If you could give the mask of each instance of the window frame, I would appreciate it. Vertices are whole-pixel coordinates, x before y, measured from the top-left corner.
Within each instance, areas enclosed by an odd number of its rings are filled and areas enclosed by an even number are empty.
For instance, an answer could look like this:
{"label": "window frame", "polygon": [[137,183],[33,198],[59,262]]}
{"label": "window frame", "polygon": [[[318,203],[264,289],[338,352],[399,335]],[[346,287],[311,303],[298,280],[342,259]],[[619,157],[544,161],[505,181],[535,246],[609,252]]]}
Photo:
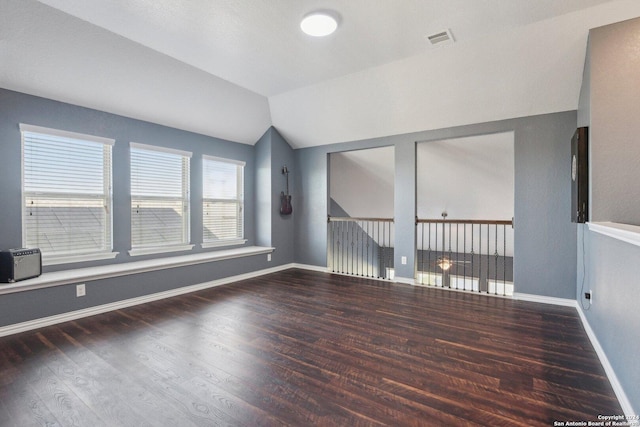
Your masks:
{"label": "window frame", "polygon": [[[245,219],[244,196],[244,170],[247,162],[237,160],[208,155],[202,154],[202,161],[202,241],[201,248],[208,248],[241,245],[246,243],[245,234]],[[206,203],[226,202],[232,201],[238,204],[237,213],[240,220],[240,235],[233,238],[213,240],[205,240],[205,207]],[[237,191],[234,198],[207,198],[206,195],[207,184],[205,170],[207,161],[224,163],[236,166],[236,187]]]}
{"label": "window frame", "polygon": [[[135,256],[192,250],[194,246],[191,242],[191,218],[190,175],[191,171],[190,162],[192,156],[191,152],[176,149],[153,145],[130,142],[129,163],[130,161],[130,171],[129,175],[130,179],[130,204],[129,202],[131,232],[130,239],[131,248],[128,252],[130,256]],[[181,183],[182,191],[182,197],[179,199],[175,197],[161,197],[159,196],[147,197],[146,200],[171,200],[176,201],[180,200],[183,209],[182,222],[182,242],[178,243],[157,245],[140,245],[134,246],[133,238],[134,232],[133,203],[135,196],[133,194],[133,149],[151,152],[169,154],[181,156],[181,175],[183,179]]]}
{"label": "window frame", "polygon": [[[104,244],[103,248],[97,251],[85,252],[66,251],[57,253],[48,253],[43,249],[42,254],[42,265],[55,265],[115,258],[120,253],[113,251],[113,193],[112,189],[113,171],[113,159],[112,150],[115,143],[114,139],[74,132],[21,123],[19,127],[21,135],[21,222],[22,247],[26,247],[29,236],[26,223],[27,203],[29,197],[36,199],[48,194],[50,199],[69,200],[94,199],[103,201],[103,206],[106,211],[102,237]],[[103,149],[102,166],[103,195],[87,192],[74,195],[70,193],[65,194],[48,191],[27,191],[25,183],[26,174],[25,153],[26,137],[27,133],[41,135],[46,139],[52,139],[56,137],[76,140],[85,143],[101,144]]]}

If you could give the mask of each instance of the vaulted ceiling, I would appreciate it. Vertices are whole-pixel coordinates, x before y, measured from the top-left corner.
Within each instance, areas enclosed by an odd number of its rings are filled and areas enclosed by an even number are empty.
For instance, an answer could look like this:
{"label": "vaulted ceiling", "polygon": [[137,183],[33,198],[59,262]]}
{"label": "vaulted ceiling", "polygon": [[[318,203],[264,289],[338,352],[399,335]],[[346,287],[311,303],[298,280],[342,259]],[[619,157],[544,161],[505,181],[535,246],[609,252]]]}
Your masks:
{"label": "vaulted ceiling", "polygon": [[[271,124],[295,147],[306,147],[537,114],[577,109],[588,29],[639,16],[640,4],[637,0],[192,0],[0,0],[0,86],[10,89],[249,144],[255,143]],[[298,29],[301,16],[316,9],[332,9],[341,16],[339,31],[326,38],[309,38]],[[452,32],[456,43],[433,48],[424,37],[448,29]]]}

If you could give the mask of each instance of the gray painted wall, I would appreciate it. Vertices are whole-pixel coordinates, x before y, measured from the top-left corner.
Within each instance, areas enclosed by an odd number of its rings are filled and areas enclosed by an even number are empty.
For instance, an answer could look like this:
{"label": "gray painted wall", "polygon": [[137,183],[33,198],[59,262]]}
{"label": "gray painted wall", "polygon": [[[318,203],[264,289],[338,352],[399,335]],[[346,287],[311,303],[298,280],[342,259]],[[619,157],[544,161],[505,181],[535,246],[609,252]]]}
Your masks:
{"label": "gray painted wall", "polygon": [[[580,126],[590,125],[591,205],[591,218],[595,221],[625,221],[637,224],[640,215],[637,180],[640,146],[634,133],[640,130],[638,99],[640,92],[637,79],[640,60],[637,50],[640,18],[591,30],[589,40],[578,114]],[[585,315],[615,372],[636,414],[640,407],[640,364],[636,361],[640,350],[640,313],[637,309],[637,302],[640,298],[640,263],[640,248],[590,231],[586,225],[581,225],[578,234],[576,298],[582,306]],[[583,297],[584,291],[594,291],[591,306]]]}
{"label": "gray painted wall", "polygon": [[583,283],[583,276],[581,270],[576,292],[580,293],[591,290],[593,294],[593,301],[591,305],[580,296],[578,298],[584,308],[585,315],[627,396],[636,414],[640,405],[640,364],[637,359],[640,352],[640,311],[636,305],[640,298],[640,262],[640,247],[615,239],[585,230],[584,235],[584,257],[586,268],[586,276]]}
{"label": "gray painted wall", "polygon": [[293,150],[275,128],[270,127],[255,145],[256,171],[256,239],[259,245],[266,246],[272,246],[277,249],[273,254],[273,261],[277,264],[291,263],[294,259],[294,244],[293,231],[296,208],[291,215],[280,215],[281,197],[281,192],[286,191],[286,178],[282,171],[283,166],[287,166],[289,172],[289,192],[292,196],[292,206],[295,206],[294,190],[295,186],[295,164]]}
{"label": "gray painted wall", "polygon": [[[176,255],[170,254],[131,257],[126,253],[130,248],[129,145],[130,141],[191,151],[193,155],[191,162],[191,240],[196,246],[190,253],[203,252],[198,244],[202,242],[201,173],[201,159],[203,154],[245,161],[245,236],[249,245],[255,244],[255,228],[256,212],[263,216],[256,207],[255,170],[256,147],[213,138],[163,126],[6,90],[0,89],[0,216],[0,248],[21,247],[21,142],[19,123],[23,123],[113,138],[117,141],[113,149],[114,239],[114,250],[120,252],[115,260],[89,262],[45,267],[44,271],[51,271],[141,260]],[[75,298],[74,284],[1,296],[0,326],[85,308],[267,268],[291,261],[293,248],[289,241],[275,239],[274,244],[288,246],[277,250],[278,255],[269,264],[264,255],[108,279],[87,283],[87,297]],[[276,156],[285,156],[286,150],[278,140]],[[280,229],[280,224],[276,223],[273,229]]]}
{"label": "gray painted wall", "polygon": [[272,245],[271,233],[272,203],[271,162],[271,131],[269,128],[255,145],[255,188],[256,190],[255,203],[256,210],[261,213],[255,217],[256,231],[256,244],[267,247]]}
{"label": "gray painted wall", "polygon": [[[299,172],[295,164],[294,151],[274,127],[270,128],[272,153],[271,164],[272,199],[272,244],[276,249],[273,255],[273,259],[276,264],[294,263],[295,255],[294,222],[297,215],[296,182]],[[293,213],[289,215],[280,215],[281,197],[281,192],[286,190],[286,178],[282,171],[283,166],[287,166],[289,173],[289,192],[292,196]],[[261,215],[260,210],[256,214]]]}
{"label": "gray painted wall", "polygon": [[640,91],[639,77],[640,61],[638,34],[640,34],[640,18],[639,18],[590,30],[590,117],[591,127],[590,131],[592,175],[592,221],[608,221],[640,225],[640,171],[638,167],[640,163]]}
{"label": "gray painted wall", "polygon": [[[296,262],[326,267],[326,215],[328,211],[327,188],[327,157],[329,153],[391,145],[395,146],[395,213],[396,225],[395,260],[396,276],[413,278],[415,245],[414,228],[416,190],[415,185],[416,141],[430,141],[492,133],[513,131],[515,140],[515,246],[514,277],[516,292],[571,299],[575,298],[576,266],[576,226],[570,222],[570,170],[567,166],[570,158],[570,140],[576,126],[576,112],[573,111],[394,136],[295,150],[296,164],[300,174],[297,184],[298,212],[295,223]],[[407,255],[407,265],[402,265],[399,259]]]}
{"label": "gray painted wall", "polygon": [[[416,190],[416,144],[406,142],[395,145],[395,198],[394,229],[395,233],[394,256],[394,262],[395,276],[401,278],[413,278],[415,274],[415,261],[416,247],[415,242]],[[406,257],[406,265],[401,262],[401,257]]]}
{"label": "gray painted wall", "polygon": [[0,327],[26,321],[101,305],[214,280],[272,267],[274,263],[268,263],[264,254],[250,257],[228,260],[177,268],[100,280],[81,282],[86,284],[86,297],[76,298],[75,284],[59,286],[23,292],[1,295]]}
{"label": "gray painted wall", "polygon": [[163,126],[11,91],[0,89],[0,179],[3,202],[0,207],[0,248],[21,247],[21,137],[18,123],[23,123],[116,139],[113,151],[113,249],[120,253],[115,260],[91,262],[77,265],[69,264],[45,267],[45,272],[110,263],[127,262],[174,255],[170,254],[130,257],[127,252],[130,248],[131,235],[130,220],[130,194],[129,141],[178,149],[192,152],[191,165],[191,243],[196,244],[192,252],[202,251],[198,244],[202,242],[202,169],[201,160],[203,154],[238,160],[246,162],[245,173],[245,235],[250,245],[255,243],[254,167],[254,147],[201,135]]}
{"label": "gray painted wall", "polygon": [[580,90],[577,126],[581,127],[590,126],[591,97],[590,85],[591,77],[591,42],[589,36],[587,43],[587,47],[583,72],[581,90]]}

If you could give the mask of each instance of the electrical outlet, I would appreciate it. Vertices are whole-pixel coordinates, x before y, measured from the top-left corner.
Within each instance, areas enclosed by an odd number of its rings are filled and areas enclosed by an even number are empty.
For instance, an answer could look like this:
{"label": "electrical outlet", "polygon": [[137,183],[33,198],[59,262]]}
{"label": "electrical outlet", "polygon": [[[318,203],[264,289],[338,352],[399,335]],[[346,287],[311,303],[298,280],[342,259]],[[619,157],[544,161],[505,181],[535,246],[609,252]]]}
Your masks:
{"label": "electrical outlet", "polygon": [[402,256],[401,259],[401,264],[406,265],[407,263],[407,258],[406,256]]}
{"label": "electrical outlet", "polygon": [[76,297],[82,297],[86,295],[86,288],[85,284],[79,284],[77,285],[76,286]]}
{"label": "electrical outlet", "polygon": [[589,292],[585,292],[584,297],[585,299],[589,301],[589,304],[593,304],[593,291],[591,290],[587,291]]}
{"label": "electrical outlet", "polygon": [[267,254],[267,260],[269,263],[272,259],[272,255],[271,254]]}

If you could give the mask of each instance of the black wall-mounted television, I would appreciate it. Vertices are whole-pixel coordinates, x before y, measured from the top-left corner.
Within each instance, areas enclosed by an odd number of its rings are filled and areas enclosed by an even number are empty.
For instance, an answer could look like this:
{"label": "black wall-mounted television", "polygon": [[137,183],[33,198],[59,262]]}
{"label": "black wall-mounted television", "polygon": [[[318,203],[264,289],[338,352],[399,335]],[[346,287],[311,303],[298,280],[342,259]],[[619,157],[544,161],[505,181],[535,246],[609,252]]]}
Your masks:
{"label": "black wall-mounted television", "polygon": [[575,132],[571,141],[571,195],[572,199],[571,204],[571,220],[575,223],[586,223],[589,219],[589,166],[588,143],[588,127],[580,127]]}

